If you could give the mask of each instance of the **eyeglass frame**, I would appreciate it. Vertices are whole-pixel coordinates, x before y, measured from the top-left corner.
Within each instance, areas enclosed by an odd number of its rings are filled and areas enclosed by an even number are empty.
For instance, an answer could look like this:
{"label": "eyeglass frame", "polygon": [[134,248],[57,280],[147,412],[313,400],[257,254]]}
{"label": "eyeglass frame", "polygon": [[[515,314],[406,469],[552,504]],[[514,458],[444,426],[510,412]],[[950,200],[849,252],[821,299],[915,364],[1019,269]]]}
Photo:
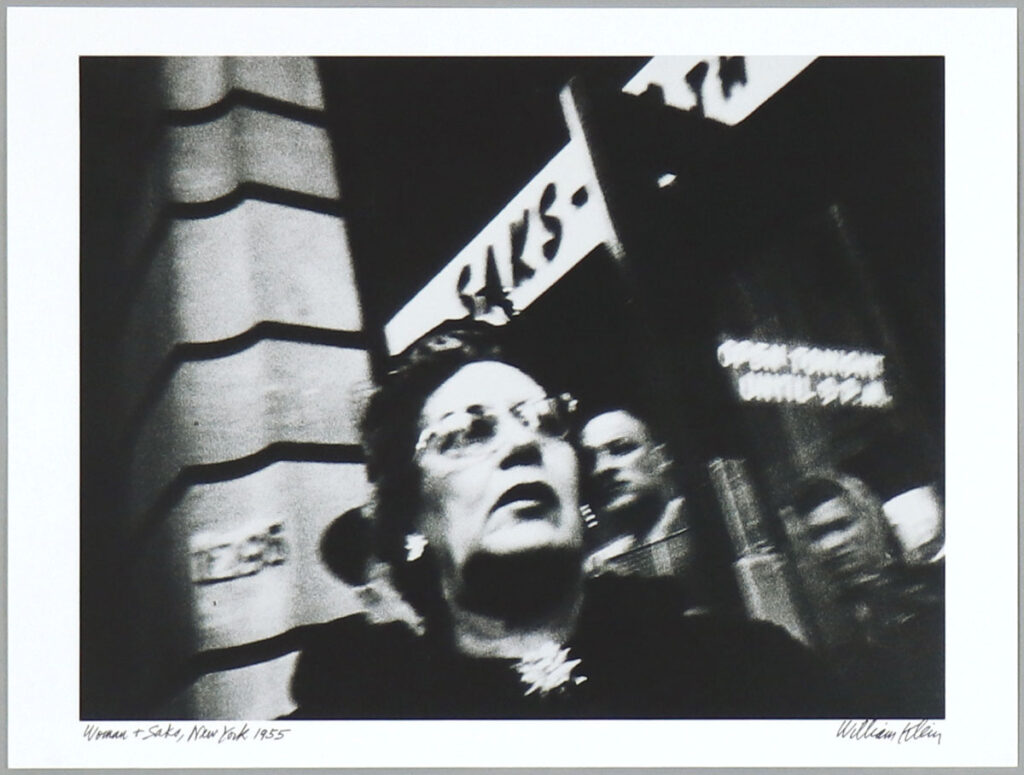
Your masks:
{"label": "eyeglass frame", "polygon": [[[552,402],[561,407],[565,414],[566,427],[559,435],[539,434],[545,438],[564,440],[572,433],[572,419],[578,410],[578,402],[568,391],[557,395],[523,401],[501,409],[479,405],[483,412],[475,417],[485,417],[490,415],[499,421],[502,415],[507,415],[516,420],[524,427],[531,427],[515,411],[524,406]],[[497,437],[497,431],[493,436],[484,443],[479,444],[480,452],[476,454],[453,455],[437,450],[438,455],[451,460],[483,458]],[[432,431],[432,427],[427,427],[421,431],[414,446],[413,452],[414,458],[428,448],[428,436]],[[446,417],[458,414],[471,414],[468,407],[458,412],[449,413]]]}

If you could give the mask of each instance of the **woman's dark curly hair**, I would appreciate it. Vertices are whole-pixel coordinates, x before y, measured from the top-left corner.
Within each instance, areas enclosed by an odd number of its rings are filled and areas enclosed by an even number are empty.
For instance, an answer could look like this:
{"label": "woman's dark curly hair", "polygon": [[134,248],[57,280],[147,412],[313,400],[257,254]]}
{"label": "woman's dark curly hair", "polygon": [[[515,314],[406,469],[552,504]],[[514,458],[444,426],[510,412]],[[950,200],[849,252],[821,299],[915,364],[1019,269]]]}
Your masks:
{"label": "woman's dark curly hair", "polygon": [[501,361],[512,365],[502,349],[500,328],[480,321],[466,319],[444,322],[392,359],[391,367],[367,405],[361,428],[368,477],[374,486],[375,553],[390,565],[395,586],[424,615],[438,604],[440,591],[429,551],[422,561],[406,563],[405,536],[416,529],[414,522],[420,506],[420,472],[414,460],[415,446],[419,432],[419,419],[424,403],[437,388],[464,365],[480,361]]}

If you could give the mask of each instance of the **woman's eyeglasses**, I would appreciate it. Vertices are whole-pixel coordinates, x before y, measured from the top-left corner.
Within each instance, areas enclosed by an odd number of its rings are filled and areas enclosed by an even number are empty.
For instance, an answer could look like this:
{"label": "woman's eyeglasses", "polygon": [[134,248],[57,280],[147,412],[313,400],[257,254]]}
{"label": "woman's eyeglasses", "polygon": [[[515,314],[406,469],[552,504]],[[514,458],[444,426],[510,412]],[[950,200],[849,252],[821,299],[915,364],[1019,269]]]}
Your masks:
{"label": "woman's eyeglasses", "polygon": [[497,409],[477,405],[444,416],[421,433],[415,447],[416,455],[427,449],[450,458],[459,459],[477,457],[491,451],[498,436],[501,421],[504,416],[509,416],[525,427],[546,438],[563,439],[568,435],[577,401],[568,394],[519,403],[505,409]]}

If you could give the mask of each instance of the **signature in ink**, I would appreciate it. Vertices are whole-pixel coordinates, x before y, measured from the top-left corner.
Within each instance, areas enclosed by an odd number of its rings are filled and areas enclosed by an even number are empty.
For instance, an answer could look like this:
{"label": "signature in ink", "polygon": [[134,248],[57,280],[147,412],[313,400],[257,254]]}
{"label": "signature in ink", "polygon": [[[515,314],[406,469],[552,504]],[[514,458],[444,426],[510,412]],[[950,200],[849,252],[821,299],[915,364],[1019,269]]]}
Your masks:
{"label": "signature in ink", "polygon": [[900,723],[880,721],[876,719],[866,719],[862,720],[843,720],[836,731],[836,737],[853,740],[876,740],[900,744],[923,740],[931,741],[941,745],[942,734],[930,720],[924,719],[911,722]]}

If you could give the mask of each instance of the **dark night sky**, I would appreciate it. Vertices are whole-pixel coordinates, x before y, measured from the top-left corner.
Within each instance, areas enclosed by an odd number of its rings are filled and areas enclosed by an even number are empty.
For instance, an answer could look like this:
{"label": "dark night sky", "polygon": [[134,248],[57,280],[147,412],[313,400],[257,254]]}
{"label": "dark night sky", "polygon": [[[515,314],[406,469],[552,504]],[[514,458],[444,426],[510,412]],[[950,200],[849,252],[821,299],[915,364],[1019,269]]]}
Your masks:
{"label": "dark night sky", "polygon": [[592,82],[620,86],[645,63],[645,58],[336,58],[320,60],[331,126],[337,140],[339,176],[364,298],[370,324],[385,321],[441,269],[568,140],[557,94],[573,75]]}

